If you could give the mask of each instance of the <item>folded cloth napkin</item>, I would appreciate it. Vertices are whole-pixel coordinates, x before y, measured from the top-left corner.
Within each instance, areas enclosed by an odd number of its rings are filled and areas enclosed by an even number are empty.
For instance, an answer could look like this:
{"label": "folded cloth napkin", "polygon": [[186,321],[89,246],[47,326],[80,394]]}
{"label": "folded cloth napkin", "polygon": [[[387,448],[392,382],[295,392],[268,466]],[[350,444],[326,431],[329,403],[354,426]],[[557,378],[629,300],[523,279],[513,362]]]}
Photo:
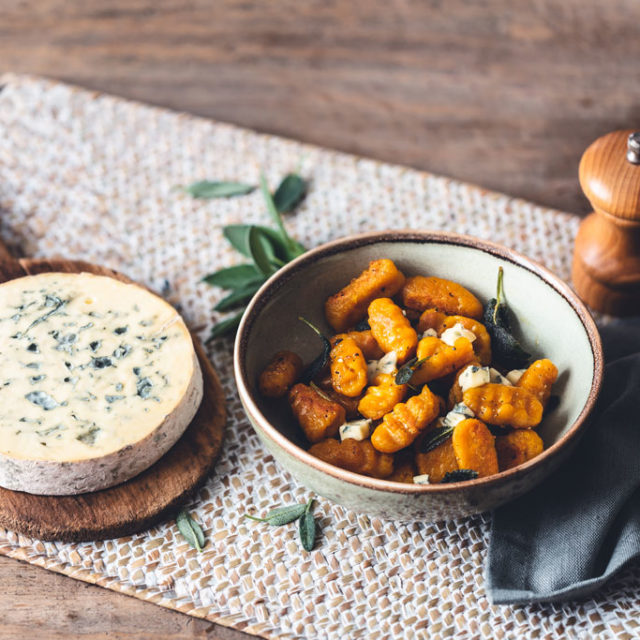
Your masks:
{"label": "folded cloth napkin", "polygon": [[487,595],[494,604],[519,604],[577,599],[595,591],[628,563],[640,556],[640,321],[634,320],[613,323],[600,330],[606,359],[603,386],[592,420],[575,452],[563,466],[539,487],[494,512],[486,572]]}

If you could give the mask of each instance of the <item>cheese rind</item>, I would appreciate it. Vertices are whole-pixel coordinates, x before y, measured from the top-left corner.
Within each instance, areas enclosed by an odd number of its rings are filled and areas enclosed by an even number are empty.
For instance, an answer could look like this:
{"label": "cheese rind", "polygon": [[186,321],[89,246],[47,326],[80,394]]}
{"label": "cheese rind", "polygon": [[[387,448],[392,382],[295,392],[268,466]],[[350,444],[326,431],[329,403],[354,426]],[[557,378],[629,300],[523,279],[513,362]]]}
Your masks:
{"label": "cheese rind", "polygon": [[173,307],[143,288],[106,277],[89,274],[46,273],[13,280],[0,285],[0,487],[40,494],[65,495],[105,489],[133,477],[154,463],[178,440],[194,416],[202,398],[202,376],[188,329]]}

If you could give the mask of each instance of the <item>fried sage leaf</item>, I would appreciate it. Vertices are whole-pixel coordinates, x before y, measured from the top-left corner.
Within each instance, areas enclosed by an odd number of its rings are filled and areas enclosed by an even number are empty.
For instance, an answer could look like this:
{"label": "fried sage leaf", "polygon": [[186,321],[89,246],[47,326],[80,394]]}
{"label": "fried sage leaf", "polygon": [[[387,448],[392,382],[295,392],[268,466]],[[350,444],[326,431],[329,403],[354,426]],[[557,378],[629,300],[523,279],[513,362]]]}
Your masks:
{"label": "fried sage leaf", "polygon": [[488,303],[483,313],[483,322],[491,338],[491,343],[493,354],[496,360],[508,368],[522,368],[526,366],[531,358],[511,332],[510,310],[504,301],[503,281],[504,273],[501,266],[498,271],[496,298],[492,298]]}
{"label": "fried sage leaf", "polygon": [[320,330],[308,320],[301,316],[298,319],[304,323],[314,331],[318,335],[322,342],[322,351],[310,364],[303,373],[301,378],[304,383],[307,384],[316,377],[316,376],[326,365],[329,359],[331,348],[331,344],[328,338],[322,334]]}
{"label": "fried sage leaf", "polygon": [[183,510],[178,515],[176,521],[178,529],[190,546],[200,552],[205,545],[205,537],[201,527],[188,513],[187,511]]}
{"label": "fried sage leaf", "polygon": [[513,431],[512,427],[501,425],[495,425],[488,424],[486,425],[493,436],[504,436]]}
{"label": "fried sage leaf", "polygon": [[452,436],[454,428],[453,426],[443,426],[430,430],[424,440],[420,443],[419,450],[420,453],[428,453],[443,443]]}
{"label": "fried sage leaf", "polygon": [[414,357],[402,366],[398,371],[395,377],[395,384],[399,385],[406,384],[410,382],[415,371],[417,369],[426,361],[426,358],[420,359]]}
{"label": "fried sage leaf", "polygon": [[458,470],[447,472],[440,483],[451,483],[472,480],[478,478],[478,472],[474,470],[468,469],[458,469]]}
{"label": "fried sage leaf", "polygon": [[312,513],[312,509],[314,500],[310,499],[307,504],[303,513],[299,521],[299,534],[302,546],[308,553],[314,548],[316,533],[316,524],[315,519]]}
{"label": "fried sage leaf", "polygon": [[247,514],[244,516],[254,521],[265,522],[272,526],[281,526],[292,522],[299,519],[305,512],[307,505],[305,504],[296,504],[274,509],[268,512],[263,519]]}
{"label": "fried sage leaf", "polygon": [[357,331],[364,331],[372,329],[371,328],[368,319],[363,319],[353,328]]}
{"label": "fried sage leaf", "polygon": [[205,199],[224,198],[248,194],[255,189],[255,186],[243,183],[235,182],[202,180],[194,182],[187,186],[181,187],[183,191],[198,199]]}

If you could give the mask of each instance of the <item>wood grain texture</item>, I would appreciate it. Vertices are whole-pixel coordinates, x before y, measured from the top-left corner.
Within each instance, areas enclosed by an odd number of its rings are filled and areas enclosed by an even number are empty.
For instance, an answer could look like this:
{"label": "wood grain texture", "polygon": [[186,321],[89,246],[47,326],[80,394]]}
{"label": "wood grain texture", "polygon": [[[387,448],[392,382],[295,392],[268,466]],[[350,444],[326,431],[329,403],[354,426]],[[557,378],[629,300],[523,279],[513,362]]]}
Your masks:
{"label": "wood grain texture", "polygon": [[2,619],[0,626],[0,640],[33,639],[54,640],[248,640],[252,636],[148,603],[92,585],[71,579],[0,555],[0,574],[2,581],[0,600]]}
{"label": "wood grain texture", "polygon": [[585,150],[579,165],[579,178],[581,187],[594,209],[613,217],[612,222],[621,225],[626,222],[635,225],[640,223],[640,165],[633,164],[627,160],[627,139],[634,129],[628,129],[610,133],[597,139]]}
{"label": "wood grain texture", "polygon": [[37,73],[98,89],[336,148],[449,175],[567,210],[585,213],[590,209],[578,186],[577,167],[581,153],[596,138],[608,131],[640,125],[640,40],[637,36],[640,4],[634,0],[538,0],[528,3],[499,0],[409,0],[297,1],[207,0],[0,0],[0,68]]}
{"label": "wood grain texture", "polygon": [[[176,512],[206,480],[221,450],[226,418],[224,393],[216,374],[198,340],[194,338],[194,344],[203,375],[203,400],[194,419],[176,444],[157,462],[147,470],[126,482],[105,490],[73,496],[41,496],[0,488],[0,526],[44,540],[82,541],[130,535],[148,527]],[[87,272],[114,278],[130,284],[130,279],[112,270],[81,261],[20,259],[0,262],[0,281],[52,271],[76,273]]]}
{"label": "wood grain texture", "polygon": [[572,275],[576,289],[585,302],[598,311],[617,316],[632,316],[640,313],[640,166],[626,160],[627,139],[632,130],[622,130],[608,134],[593,142],[583,154],[579,168],[580,183],[595,212],[587,217],[582,223],[576,238]]}

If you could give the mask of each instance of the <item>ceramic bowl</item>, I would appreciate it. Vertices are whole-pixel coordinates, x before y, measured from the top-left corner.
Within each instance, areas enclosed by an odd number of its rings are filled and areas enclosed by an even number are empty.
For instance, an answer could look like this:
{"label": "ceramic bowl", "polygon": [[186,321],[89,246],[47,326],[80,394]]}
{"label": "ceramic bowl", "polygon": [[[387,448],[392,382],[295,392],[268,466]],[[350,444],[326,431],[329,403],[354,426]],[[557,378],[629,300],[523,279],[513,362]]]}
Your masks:
{"label": "ceramic bowl", "polygon": [[[316,248],[287,265],[267,281],[252,300],[238,329],[234,357],[235,377],[241,400],[253,427],[270,453],[296,480],[318,494],[358,512],[404,521],[415,520],[435,521],[470,515],[494,508],[530,490],[567,459],[583,431],[600,390],[603,371],[603,357],[598,331],[587,309],[571,289],[548,270],[510,249],[471,237],[445,232],[390,231],[347,237]],[[324,301],[367,267],[371,259],[391,258],[405,275],[434,275],[459,282],[475,293],[484,304],[494,295],[498,267],[503,266],[505,295],[521,326],[515,330],[535,357],[549,357],[561,371],[553,392],[560,395],[560,405],[545,418],[538,431],[545,443],[545,451],[533,460],[494,476],[450,484],[415,485],[370,478],[328,464],[305,452],[306,443],[287,408],[259,397],[256,378],[276,350],[293,349],[308,363],[319,351],[319,341],[297,318],[302,315],[330,334],[323,312]]]}

